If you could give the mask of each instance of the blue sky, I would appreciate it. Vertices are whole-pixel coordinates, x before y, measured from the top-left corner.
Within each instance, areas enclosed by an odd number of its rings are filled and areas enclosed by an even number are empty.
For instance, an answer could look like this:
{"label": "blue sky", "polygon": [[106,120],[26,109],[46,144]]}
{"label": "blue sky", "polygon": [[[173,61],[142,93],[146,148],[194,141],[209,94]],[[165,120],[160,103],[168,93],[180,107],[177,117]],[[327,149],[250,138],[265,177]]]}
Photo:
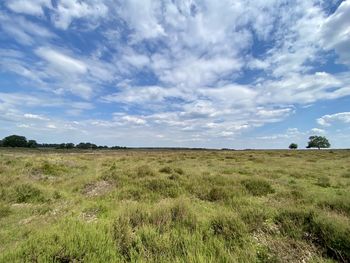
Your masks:
{"label": "blue sky", "polygon": [[40,142],[74,142],[89,141],[99,144],[131,146],[161,146],[226,148],[286,148],[292,141],[297,143],[304,148],[310,135],[325,135],[335,148],[350,148],[350,1],[324,0],[202,0],[131,0],[127,1],[109,0],[2,0],[0,4],[0,136],[20,134]]}

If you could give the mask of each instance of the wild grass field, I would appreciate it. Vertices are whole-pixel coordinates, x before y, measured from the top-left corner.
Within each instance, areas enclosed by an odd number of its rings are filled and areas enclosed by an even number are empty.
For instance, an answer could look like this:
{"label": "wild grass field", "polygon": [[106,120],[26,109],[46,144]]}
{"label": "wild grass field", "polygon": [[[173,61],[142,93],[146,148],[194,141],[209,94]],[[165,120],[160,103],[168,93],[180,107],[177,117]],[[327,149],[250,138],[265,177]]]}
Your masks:
{"label": "wild grass field", "polygon": [[64,151],[0,149],[0,262],[350,262],[350,150],[279,151],[150,151],[132,150],[83,152],[79,151]]}

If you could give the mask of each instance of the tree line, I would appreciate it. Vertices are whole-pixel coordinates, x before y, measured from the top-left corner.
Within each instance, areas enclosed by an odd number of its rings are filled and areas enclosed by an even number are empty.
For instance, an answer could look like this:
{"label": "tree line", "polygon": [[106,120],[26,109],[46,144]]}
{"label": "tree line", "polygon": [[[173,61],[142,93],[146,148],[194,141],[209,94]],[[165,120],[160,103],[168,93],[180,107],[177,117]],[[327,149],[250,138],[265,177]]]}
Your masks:
{"label": "tree line", "polygon": [[44,148],[67,149],[120,149],[126,149],[126,147],[119,146],[115,146],[109,147],[105,145],[103,146],[88,142],[82,142],[78,144],[70,143],[58,143],[60,144],[52,143],[38,143],[34,140],[27,140],[27,138],[23,136],[15,135],[10,135],[0,140],[0,147],[12,147],[35,148]]}

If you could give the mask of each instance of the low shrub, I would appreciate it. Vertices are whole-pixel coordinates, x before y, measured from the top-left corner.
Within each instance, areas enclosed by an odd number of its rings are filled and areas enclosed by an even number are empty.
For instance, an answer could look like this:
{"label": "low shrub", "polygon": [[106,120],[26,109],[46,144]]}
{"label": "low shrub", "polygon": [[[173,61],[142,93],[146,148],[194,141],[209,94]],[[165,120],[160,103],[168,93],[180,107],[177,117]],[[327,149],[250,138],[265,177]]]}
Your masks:
{"label": "low shrub", "polygon": [[17,186],[16,186],[14,190],[14,198],[17,203],[40,202],[41,202],[45,200],[42,191],[36,187],[29,184],[22,184]]}
{"label": "low shrub", "polygon": [[242,183],[248,192],[254,196],[263,196],[275,192],[270,183],[267,181],[260,179],[249,179],[242,181]]}

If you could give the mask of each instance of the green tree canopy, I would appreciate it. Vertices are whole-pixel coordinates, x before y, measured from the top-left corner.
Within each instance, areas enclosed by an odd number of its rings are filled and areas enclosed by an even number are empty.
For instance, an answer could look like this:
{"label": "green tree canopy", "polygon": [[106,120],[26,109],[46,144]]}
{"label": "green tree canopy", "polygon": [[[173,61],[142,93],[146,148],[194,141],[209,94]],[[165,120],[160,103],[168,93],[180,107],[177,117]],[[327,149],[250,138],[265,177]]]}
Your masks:
{"label": "green tree canopy", "polygon": [[299,146],[295,143],[292,143],[289,145],[289,149],[297,149],[298,147]]}
{"label": "green tree canopy", "polygon": [[2,145],[5,147],[27,147],[27,142],[28,144],[26,137],[22,136],[14,135],[13,135],[5,137],[2,141]]}
{"label": "green tree canopy", "polygon": [[310,135],[308,144],[306,148],[319,148],[317,149],[324,148],[329,148],[331,146],[327,138],[323,136],[311,136]]}

